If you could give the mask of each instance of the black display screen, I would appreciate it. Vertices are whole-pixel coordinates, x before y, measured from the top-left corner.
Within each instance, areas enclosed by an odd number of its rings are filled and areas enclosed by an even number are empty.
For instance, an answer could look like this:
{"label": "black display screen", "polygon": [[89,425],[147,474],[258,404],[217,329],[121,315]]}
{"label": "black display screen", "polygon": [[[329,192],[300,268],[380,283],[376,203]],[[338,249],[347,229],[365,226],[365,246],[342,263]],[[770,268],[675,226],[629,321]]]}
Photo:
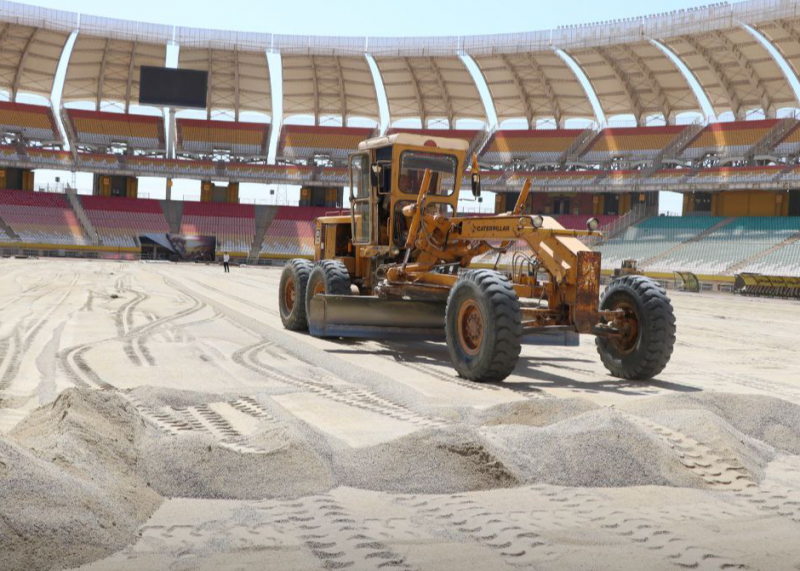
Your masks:
{"label": "black display screen", "polygon": [[194,108],[205,109],[207,105],[208,75],[206,71],[189,70],[147,66],[142,66],[140,73],[140,83],[139,104],[144,105],[149,105],[182,108]]}

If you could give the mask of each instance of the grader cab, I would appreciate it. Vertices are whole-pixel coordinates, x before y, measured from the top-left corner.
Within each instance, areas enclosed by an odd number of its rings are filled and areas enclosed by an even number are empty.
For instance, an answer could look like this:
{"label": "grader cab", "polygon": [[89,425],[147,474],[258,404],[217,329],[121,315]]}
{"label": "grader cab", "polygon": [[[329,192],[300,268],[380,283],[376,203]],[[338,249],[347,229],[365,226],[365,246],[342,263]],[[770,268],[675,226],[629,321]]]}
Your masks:
{"label": "grader cab", "polygon": [[[461,377],[476,381],[503,381],[515,368],[523,343],[568,343],[581,334],[595,335],[601,359],[613,376],[628,379],[649,379],[659,374],[669,361],[675,340],[675,321],[671,304],[662,287],[645,277],[631,274],[611,283],[600,300],[600,254],[587,248],[578,238],[597,232],[597,220],[588,220],[586,231],[566,230],[552,217],[522,213],[531,184],[527,181],[513,211],[500,215],[460,217],[457,213],[460,185],[467,158],[468,143],[460,140],[404,134],[365,140],[349,158],[351,215],[321,217],[316,220],[315,263],[302,259],[289,260],[281,276],[278,306],[284,327],[321,337],[445,339],[454,368]],[[480,196],[480,172],[475,159],[470,176],[473,195]],[[474,259],[490,254],[493,269],[469,269]],[[519,240],[529,245],[530,253],[514,247]],[[499,266],[503,254],[511,263]]]}

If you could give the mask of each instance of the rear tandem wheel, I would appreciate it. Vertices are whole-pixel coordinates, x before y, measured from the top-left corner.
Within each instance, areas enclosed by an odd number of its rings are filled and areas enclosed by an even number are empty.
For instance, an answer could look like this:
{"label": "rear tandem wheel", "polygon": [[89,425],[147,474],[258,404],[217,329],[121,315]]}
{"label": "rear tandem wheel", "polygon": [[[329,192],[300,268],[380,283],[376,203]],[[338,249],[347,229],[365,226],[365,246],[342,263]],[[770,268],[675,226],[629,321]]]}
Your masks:
{"label": "rear tandem wheel", "polygon": [[313,297],[320,294],[329,295],[351,295],[351,281],[347,268],[341,261],[328,259],[320,261],[314,266],[309,278],[306,291],[305,302],[306,315],[310,318],[311,304]]}

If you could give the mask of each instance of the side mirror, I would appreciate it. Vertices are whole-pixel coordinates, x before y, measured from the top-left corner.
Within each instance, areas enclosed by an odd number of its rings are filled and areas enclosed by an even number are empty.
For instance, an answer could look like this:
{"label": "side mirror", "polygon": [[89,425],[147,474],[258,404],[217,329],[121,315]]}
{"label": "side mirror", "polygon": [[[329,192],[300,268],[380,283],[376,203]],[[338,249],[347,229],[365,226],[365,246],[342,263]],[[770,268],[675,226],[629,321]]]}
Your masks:
{"label": "side mirror", "polygon": [[479,172],[473,172],[471,176],[471,181],[472,193],[475,198],[480,198],[481,192],[481,178]]}
{"label": "side mirror", "polygon": [[376,189],[380,190],[382,179],[381,174],[383,170],[383,166],[379,163],[373,162],[370,169],[371,175],[371,186]]}

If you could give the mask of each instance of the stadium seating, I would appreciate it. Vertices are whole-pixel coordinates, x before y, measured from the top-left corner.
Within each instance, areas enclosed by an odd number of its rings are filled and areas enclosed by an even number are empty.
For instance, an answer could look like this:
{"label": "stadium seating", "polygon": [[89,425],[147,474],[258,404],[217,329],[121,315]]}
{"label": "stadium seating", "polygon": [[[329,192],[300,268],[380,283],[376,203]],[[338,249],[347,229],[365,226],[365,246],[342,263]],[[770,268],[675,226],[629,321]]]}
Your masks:
{"label": "stadium seating", "polygon": [[278,160],[293,161],[299,160],[310,161],[316,156],[327,157],[338,162],[346,160],[348,155],[356,150],[360,142],[374,135],[374,129],[366,128],[336,127],[302,126],[298,125],[283,125],[277,149],[277,156]]}
{"label": "stadium seating", "polygon": [[686,271],[701,274],[723,274],[730,266],[747,259],[778,244],[800,232],[800,217],[742,217],[734,220],[699,240],[686,244],[655,260],[645,269],[655,271]]}
{"label": "stadium seating", "polygon": [[51,108],[46,106],[25,104],[0,101],[0,137],[8,135],[15,135],[24,142],[33,141],[59,144],[63,142],[53,114]]}
{"label": "stadium seating", "polygon": [[83,196],[80,201],[92,225],[98,233],[103,246],[132,247],[138,247],[137,237],[147,233],[169,233],[170,229],[160,205],[157,200],[119,198],[115,197]]}
{"label": "stadium seating", "polygon": [[761,257],[756,259],[740,268],[737,273],[744,273],[748,272],[776,276],[800,277],[800,240],[779,248]]}
{"label": "stadium seating", "polygon": [[177,138],[178,152],[193,154],[210,155],[222,150],[227,151],[234,157],[266,159],[269,142],[269,134],[270,128],[268,124],[225,121],[218,121],[183,119],[177,119]]}
{"label": "stadium seating", "polygon": [[748,185],[771,182],[780,175],[784,167],[782,166],[757,166],[753,167],[723,167],[706,169],[697,172],[686,182],[694,184],[706,184],[704,183],[734,185],[739,184],[744,185]]}
{"label": "stadium seating", "polygon": [[796,155],[800,152],[800,122],[777,144],[773,152],[779,156]]}
{"label": "stadium seating", "polygon": [[592,185],[598,178],[604,174],[600,171],[535,171],[531,172],[515,172],[507,181],[508,186],[513,187],[521,187],[527,178],[531,178],[533,185],[539,184],[551,187],[576,187]]}
{"label": "stadium seating", "polygon": [[560,129],[562,130],[499,130],[494,133],[484,149],[481,157],[483,161],[495,164],[507,164],[519,161],[535,163],[553,163],[558,161],[582,131],[578,130]]}
{"label": "stadium seating", "polygon": [[598,249],[602,252],[602,269],[612,269],[620,266],[621,261],[627,259],[635,259],[642,262],[661,254],[691,239],[713,227],[725,219],[716,217],[701,217],[656,217],[650,218],[639,224],[628,228],[621,234],[599,245]]}
{"label": "stadium seating", "polygon": [[633,160],[652,160],[674,139],[684,130],[686,126],[662,126],[658,127],[618,128],[606,128],[596,137],[582,157],[586,162],[606,162],[616,158],[623,158]]}
{"label": "stadium seating", "polygon": [[49,166],[51,167],[69,169],[73,163],[71,154],[69,152],[34,148],[29,148],[25,151],[29,161],[35,164],[45,167]]}
{"label": "stadium seating", "polygon": [[782,174],[780,178],[781,181],[789,183],[800,183],[800,165],[792,167],[788,172]]}
{"label": "stadium seating", "polygon": [[633,170],[620,170],[618,171],[606,171],[604,177],[598,182],[605,187],[629,187],[640,182],[642,172]]}
{"label": "stadium seating", "polygon": [[97,148],[106,148],[113,145],[123,144],[130,149],[164,152],[166,148],[164,130],[164,118],[156,116],[103,112],[72,109],[66,109],[64,114],[76,138],[75,144]]}
{"label": "stadium seating", "polygon": [[314,252],[315,219],[324,215],[341,212],[334,209],[319,207],[280,207],[266,233],[261,248],[261,255],[298,256],[312,256]]}
{"label": "stadium seating", "polygon": [[749,150],[766,136],[778,122],[778,120],[755,120],[724,123],[713,123],[704,128],[692,142],[686,147],[681,156],[686,159],[692,160],[701,158],[709,153],[729,157],[744,157]]}
{"label": "stadium seating", "polygon": [[0,217],[20,238],[22,242],[33,244],[68,245],[85,245],[89,243],[75,214],[64,195],[38,192],[11,190],[0,190]]}
{"label": "stadium seating", "polygon": [[16,148],[9,146],[0,146],[0,161],[8,161],[12,163],[16,161],[20,161],[21,158]]}
{"label": "stadium seating", "polygon": [[232,254],[249,254],[255,235],[255,209],[253,205],[219,203],[185,202],[181,224],[181,234],[190,235],[217,236],[216,252],[228,252]]}
{"label": "stadium seating", "polygon": [[654,173],[647,179],[647,183],[651,185],[662,185],[666,186],[673,185],[685,182],[686,178],[693,175],[695,171],[687,169],[661,169]]}

